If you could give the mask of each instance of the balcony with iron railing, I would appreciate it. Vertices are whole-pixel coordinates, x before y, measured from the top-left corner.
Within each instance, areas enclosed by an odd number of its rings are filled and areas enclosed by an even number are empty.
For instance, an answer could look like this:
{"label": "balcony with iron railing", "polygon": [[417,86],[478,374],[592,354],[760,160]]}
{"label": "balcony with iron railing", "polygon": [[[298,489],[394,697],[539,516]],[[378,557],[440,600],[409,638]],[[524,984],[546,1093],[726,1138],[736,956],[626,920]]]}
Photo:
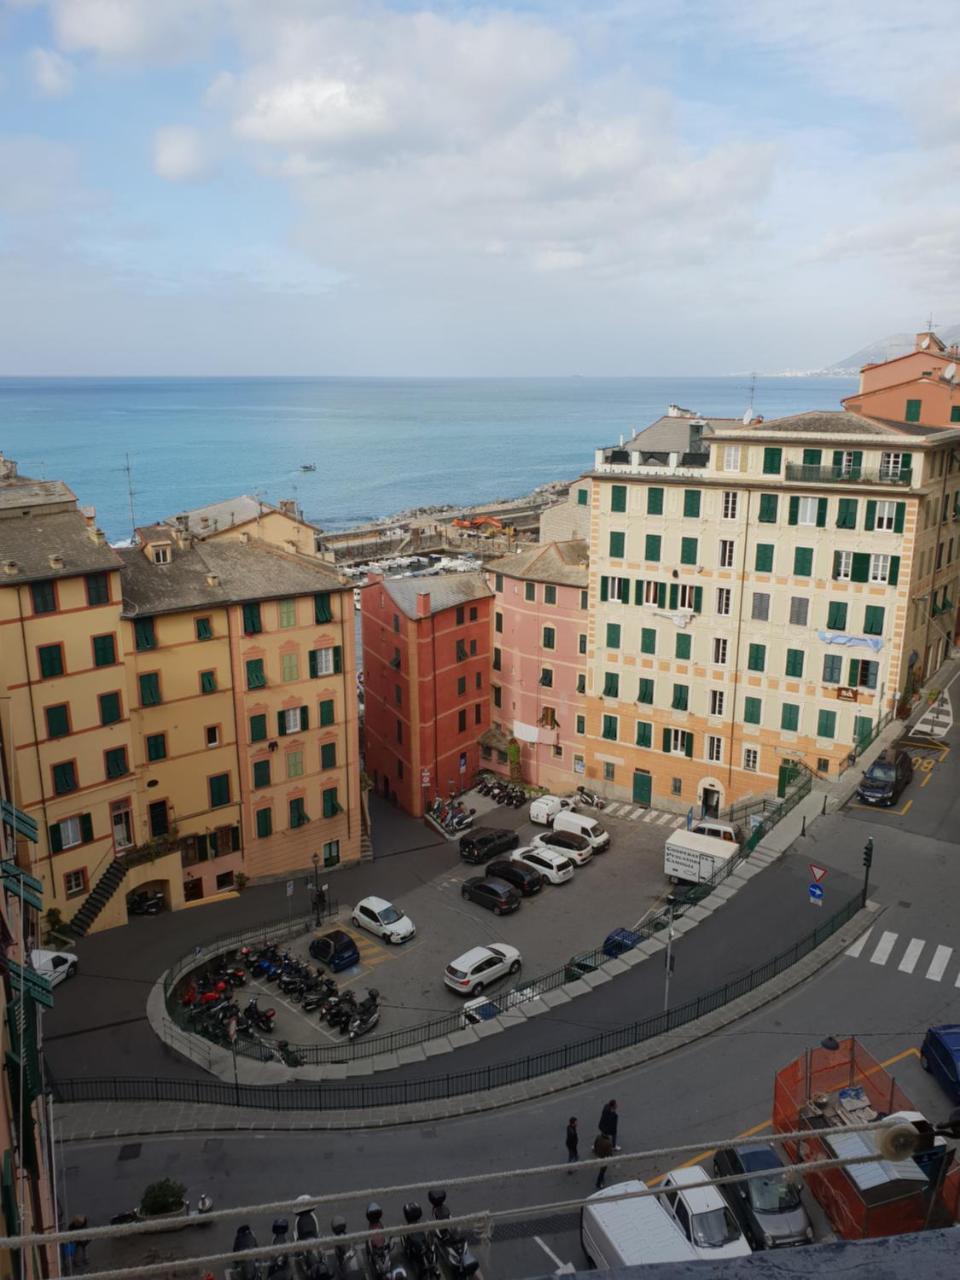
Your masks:
{"label": "balcony with iron railing", "polygon": [[814,465],[787,463],[785,467],[785,479],[789,482],[802,482],[818,484],[884,484],[908,486],[912,483],[912,471],[908,469],[873,468]]}

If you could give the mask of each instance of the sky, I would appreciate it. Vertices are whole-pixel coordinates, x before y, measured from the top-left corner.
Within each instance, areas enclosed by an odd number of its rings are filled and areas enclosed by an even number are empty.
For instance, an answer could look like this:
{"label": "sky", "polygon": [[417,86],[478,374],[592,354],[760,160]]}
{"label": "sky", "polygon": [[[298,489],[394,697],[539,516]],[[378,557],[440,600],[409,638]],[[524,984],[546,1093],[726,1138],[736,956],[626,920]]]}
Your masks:
{"label": "sky", "polygon": [[879,0],[656,0],[473,0],[0,0],[0,375],[355,375],[360,376],[697,375],[820,368],[887,334],[960,321],[960,86],[947,11]]}

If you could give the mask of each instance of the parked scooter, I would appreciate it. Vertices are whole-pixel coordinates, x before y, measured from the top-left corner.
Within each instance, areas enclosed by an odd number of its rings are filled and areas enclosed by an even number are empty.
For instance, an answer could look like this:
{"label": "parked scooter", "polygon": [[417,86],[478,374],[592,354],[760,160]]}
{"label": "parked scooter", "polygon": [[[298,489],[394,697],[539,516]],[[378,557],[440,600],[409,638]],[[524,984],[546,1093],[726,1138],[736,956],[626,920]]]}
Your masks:
{"label": "parked scooter", "polygon": [[165,895],[162,890],[151,891],[147,890],[139,890],[130,894],[127,899],[127,906],[128,914],[145,916],[158,914],[165,909],[166,903]]}
{"label": "parked scooter", "polygon": [[590,807],[594,807],[601,811],[604,807],[604,801],[598,794],[587,789],[580,784],[577,788],[577,803]]}
{"label": "parked scooter", "polygon": [[272,1032],[276,1014],[275,1009],[271,1008],[260,1010],[256,996],[252,997],[243,1011],[243,1016],[261,1031],[268,1034]]}
{"label": "parked scooter", "polygon": [[[454,1280],[467,1280],[479,1271],[479,1261],[469,1248],[465,1234],[454,1228],[439,1226],[434,1230],[440,1256]],[[446,1203],[446,1192],[442,1189],[433,1189],[428,1192],[428,1197],[433,1208],[433,1218],[441,1224],[452,1215]]]}
{"label": "parked scooter", "polygon": [[381,1230],[383,1213],[382,1207],[376,1202],[369,1202],[366,1211],[366,1217],[370,1229],[376,1233],[367,1240],[365,1250],[372,1280],[387,1280],[392,1270],[392,1249],[391,1242]]}
{"label": "parked scooter", "polygon": [[294,1241],[303,1242],[305,1247],[294,1255],[304,1274],[309,1274],[310,1268],[321,1259],[320,1251],[315,1244],[311,1246],[310,1241],[315,1242],[319,1236],[318,1222],[308,1196],[300,1196],[297,1202],[305,1202],[305,1206],[297,1213],[294,1230]]}
{"label": "parked scooter", "polygon": [[[356,1276],[360,1270],[360,1263],[357,1257],[356,1251],[351,1244],[342,1243],[338,1241],[335,1246],[334,1259],[338,1274],[345,1280]],[[336,1215],[331,1220],[330,1226],[332,1234],[336,1237],[343,1237],[347,1231],[347,1222],[341,1215]]]}
{"label": "parked scooter", "polygon": [[379,1018],[379,993],[376,989],[370,988],[366,997],[358,1006],[354,1016],[349,1023],[349,1039],[353,1040],[366,1033],[378,1024]]}
{"label": "parked scooter", "polygon": [[305,994],[302,1001],[302,1007],[305,1012],[311,1012],[319,1009],[337,994],[338,989],[336,980],[330,977],[325,977],[318,981],[316,988]]}
{"label": "parked scooter", "polygon": [[[405,1235],[403,1242],[404,1253],[411,1266],[415,1280],[439,1280],[441,1274],[436,1242],[433,1233],[419,1231]],[[404,1218],[408,1225],[414,1225],[422,1220],[422,1209],[419,1203],[411,1201],[404,1204],[403,1209]]]}
{"label": "parked scooter", "polygon": [[[267,1276],[268,1280],[275,1277],[279,1280],[288,1280],[292,1273],[293,1260],[290,1253],[280,1253],[268,1263]],[[276,1218],[272,1225],[273,1238],[272,1245],[284,1245],[288,1243],[289,1237],[289,1226],[287,1218]]]}
{"label": "parked scooter", "polygon": [[[255,1259],[243,1259],[238,1262],[232,1270],[237,1280],[260,1280],[262,1272],[259,1260]],[[233,1244],[233,1252],[238,1253],[257,1248],[258,1243],[249,1225],[244,1224],[237,1229]]]}

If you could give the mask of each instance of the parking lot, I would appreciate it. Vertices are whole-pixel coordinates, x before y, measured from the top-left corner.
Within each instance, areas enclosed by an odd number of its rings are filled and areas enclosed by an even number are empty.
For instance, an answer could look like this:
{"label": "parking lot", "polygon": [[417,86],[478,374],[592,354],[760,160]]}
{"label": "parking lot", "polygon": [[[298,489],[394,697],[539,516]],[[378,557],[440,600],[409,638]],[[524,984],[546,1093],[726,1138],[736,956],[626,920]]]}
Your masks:
{"label": "parking lot", "polygon": [[[597,816],[611,834],[610,848],[576,870],[572,881],[558,886],[547,885],[512,914],[502,917],[461,897],[464,880],[484,873],[484,867],[463,863],[455,841],[438,851],[436,872],[390,900],[416,924],[416,937],[400,945],[389,945],[351,924],[354,903],[342,903],[339,920],[320,929],[344,928],[357,942],[361,963],[336,975],[340,989],[354,989],[359,999],[373,986],[381,995],[381,1018],[374,1035],[423,1022],[461,1008],[463,999],[444,985],[445,965],[472,947],[501,941],[519,948],[523,965],[518,979],[506,977],[490,984],[488,995],[557,968],[573,956],[600,946],[608,932],[617,927],[632,927],[660,902],[669,888],[663,874],[663,846],[668,835],[682,819],[672,814],[615,804]],[[326,1040],[340,1042],[341,1036],[283,995],[274,985],[251,981],[247,989],[258,996],[261,1006],[277,1009],[276,1037],[300,1044]],[[478,817],[477,825],[516,828],[522,846],[547,828],[530,822],[524,810],[496,808]],[[292,953],[307,959],[311,934],[289,946]]]}

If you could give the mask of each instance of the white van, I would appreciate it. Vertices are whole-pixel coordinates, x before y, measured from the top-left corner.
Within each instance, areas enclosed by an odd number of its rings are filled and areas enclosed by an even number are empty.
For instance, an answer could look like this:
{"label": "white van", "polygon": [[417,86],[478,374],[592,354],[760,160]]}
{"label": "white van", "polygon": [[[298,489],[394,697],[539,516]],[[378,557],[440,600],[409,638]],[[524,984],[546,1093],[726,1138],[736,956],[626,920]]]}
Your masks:
{"label": "white van", "polygon": [[710,1175],[702,1166],[695,1165],[674,1170],[665,1176],[663,1183],[666,1193],[663,1198],[666,1209],[691,1245],[696,1256],[702,1259],[718,1260],[734,1257],[749,1256],[752,1251],[732,1211],[715,1186],[690,1186],[708,1180]]}
{"label": "white van", "polygon": [[548,794],[536,798],[530,802],[529,817],[532,822],[548,826],[559,812],[572,808],[574,802],[570,799]]}
{"label": "white van", "polygon": [[567,832],[581,836],[589,842],[594,853],[600,853],[610,846],[610,835],[598,820],[592,817],[564,809],[553,818],[553,826],[554,830]]}
{"label": "white van", "polygon": [[664,873],[672,883],[681,882],[699,884],[724,875],[724,870],[739,854],[739,845],[725,840],[680,829],[671,833],[664,845]]}
{"label": "white van", "polygon": [[728,823],[712,818],[702,818],[691,827],[693,833],[706,835],[733,843],[738,844],[742,843],[742,832],[740,828]]}
{"label": "white van", "polygon": [[646,1184],[638,1179],[606,1187],[591,1196],[581,1210],[580,1234],[582,1247],[590,1266],[603,1270],[635,1265],[696,1260],[697,1254],[657,1197],[651,1196],[626,1200],[612,1198],[628,1193],[646,1190]]}

